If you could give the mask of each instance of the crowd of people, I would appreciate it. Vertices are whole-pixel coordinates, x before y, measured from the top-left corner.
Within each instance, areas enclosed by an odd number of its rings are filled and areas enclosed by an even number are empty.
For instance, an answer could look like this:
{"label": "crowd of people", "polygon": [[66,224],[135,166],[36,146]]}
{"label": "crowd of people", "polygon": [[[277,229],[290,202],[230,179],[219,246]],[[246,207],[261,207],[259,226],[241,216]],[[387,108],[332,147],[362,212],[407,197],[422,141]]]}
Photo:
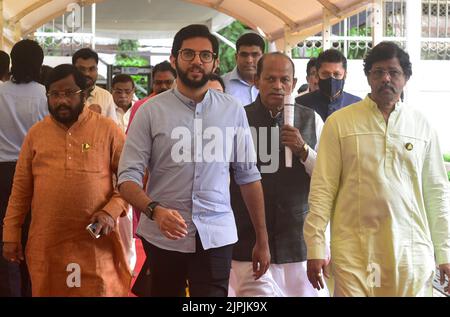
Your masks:
{"label": "crowd of people", "polygon": [[[243,34],[236,43],[236,68],[220,77],[219,73],[219,42],[206,26],[194,24],[180,29],[174,36],[170,59],[152,67],[152,91],[143,99],[136,101],[136,84],[128,74],[115,75],[110,92],[98,86],[98,54],[90,48],[82,48],[72,55],[72,64],[45,67],[43,49],[33,40],[18,41],[9,54],[0,51],[0,239],[0,296],[129,296],[134,275],[148,296],[263,296],[270,297],[331,296],[431,296],[434,270],[440,270],[441,282],[450,277],[450,191],[436,132],[418,111],[402,102],[403,90],[413,73],[408,54],[394,42],[380,42],[364,58],[364,72],[371,90],[363,99],[344,91],[348,60],[339,50],[327,49],[307,63],[306,84],[295,98],[296,74],[294,61],[282,52],[266,53],[265,39],[253,32]],[[140,272],[136,271],[136,239],[140,239],[147,257]],[[291,124],[284,105],[294,103]],[[293,164],[284,164],[291,156]]]}

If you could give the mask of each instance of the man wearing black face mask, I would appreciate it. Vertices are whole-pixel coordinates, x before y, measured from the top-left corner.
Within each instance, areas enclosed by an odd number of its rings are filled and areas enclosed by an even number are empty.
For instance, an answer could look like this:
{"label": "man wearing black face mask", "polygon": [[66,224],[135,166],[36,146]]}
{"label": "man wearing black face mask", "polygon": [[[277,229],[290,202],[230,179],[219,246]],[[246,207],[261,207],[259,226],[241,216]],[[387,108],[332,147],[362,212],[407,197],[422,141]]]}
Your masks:
{"label": "man wearing black face mask", "polygon": [[347,74],[347,61],[345,57],[340,51],[333,49],[328,49],[320,54],[317,59],[317,74],[319,81],[319,90],[295,98],[297,103],[308,107],[316,111],[322,118],[325,121],[327,117],[337,110],[361,100],[361,98],[348,93],[343,90],[346,76]]}

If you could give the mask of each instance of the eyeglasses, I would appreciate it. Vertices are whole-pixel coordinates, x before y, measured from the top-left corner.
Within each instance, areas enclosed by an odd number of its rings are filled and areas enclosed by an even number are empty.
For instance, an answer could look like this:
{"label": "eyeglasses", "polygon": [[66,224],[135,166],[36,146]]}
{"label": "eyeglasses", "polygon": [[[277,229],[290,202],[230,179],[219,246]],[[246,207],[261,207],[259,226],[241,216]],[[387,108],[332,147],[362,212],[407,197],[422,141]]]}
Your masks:
{"label": "eyeglasses", "polygon": [[124,94],[129,95],[133,93],[135,91],[133,90],[128,90],[114,89],[113,92],[114,93],[119,95]]}
{"label": "eyeglasses", "polygon": [[174,80],[154,80],[153,83],[155,85],[163,85],[163,84],[167,86],[171,86],[173,84]]}
{"label": "eyeglasses", "polygon": [[203,63],[209,63],[213,61],[213,59],[216,55],[216,53],[207,50],[203,50],[199,52],[197,52],[191,49],[183,49],[178,51],[178,52],[183,60],[189,62],[194,60],[196,55],[199,55],[200,59]]}
{"label": "eyeglasses", "polygon": [[380,79],[384,77],[386,73],[387,74],[388,74],[391,79],[399,79],[403,74],[403,72],[398,70],[388,70],[380,69],[376,69],[374,70],[370,70],[369,73],[376,79]]}
{"label": "eyeglasses", "polygon": [[67,90],[69,91],[51,91],[46,94],[48,98],[52,99],[56,99],[60,97],[64,98],[68,98],[70,99],[77,95],[78,94],[79,94],[84,90],[73,91]]}

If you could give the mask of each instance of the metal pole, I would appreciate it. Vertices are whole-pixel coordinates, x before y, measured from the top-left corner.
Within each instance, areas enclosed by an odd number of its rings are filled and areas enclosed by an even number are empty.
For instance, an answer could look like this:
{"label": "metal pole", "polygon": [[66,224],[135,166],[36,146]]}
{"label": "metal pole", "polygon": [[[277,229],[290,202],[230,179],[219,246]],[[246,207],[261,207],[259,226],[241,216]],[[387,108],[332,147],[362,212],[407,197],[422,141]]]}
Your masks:
{"label": "metal pole", "polygon": [[95,50],[95,45],[96,39],[95,41],[96,27],[96,3],[93,3],[92,6],[91,23],[92,34],[91,41],[91,45],[93,50]]}
{"label": "metal pole", "polygon": [[331,15],[327,8],[323,8],[323,15],[322,34],[322,44],[323,50],[327,50],[327,49],[331,48],[331,28],[330,19]]}
{"label": "metal pole", "polygon": [[383,11],[382,9],[383,1],[381,0],[373,0],[373,22],[372,41],[372,45],[374,46],[380,42],[382,41],[383,35],[383,27],[382,20],[383,22],[382,15]]}
{"label": "metal pole", "polygon": [[421,78],[419,65],[421,60],[421,29],[422,7],[421,0],[409,0],[406,4],[406,50],[408,53],[414,70],[414,74],[409,81],[406,87],[406,101],[412,101],[417,100],[417,96],[420,87],[419,82],[419,78]]}

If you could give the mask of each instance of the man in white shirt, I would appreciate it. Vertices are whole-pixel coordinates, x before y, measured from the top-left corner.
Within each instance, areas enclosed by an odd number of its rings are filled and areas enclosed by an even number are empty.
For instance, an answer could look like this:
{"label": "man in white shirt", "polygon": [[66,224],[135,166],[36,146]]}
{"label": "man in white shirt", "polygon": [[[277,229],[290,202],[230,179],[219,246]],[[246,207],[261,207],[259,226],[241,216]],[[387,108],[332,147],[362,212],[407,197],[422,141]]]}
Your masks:
{"label": "man in white shirt", "polygon": [[[132,78],[128,75],[124,74],[117,74],[112,81],[112,94],[114,101],[119,125],[125,134],[127,130],[132,106],[134,91],[135,93],[135,85]],[[124,246],[125,254],[131,269],[133,272],[136,262],[136,253],[135,240],[133,237],[133,217],[132,206],[130,205],[130,209],[126,217],[121,217],[118,219],[119,223],[119,232],[123,246]]]}
{"label": "man in white shirt", "polygon": [[112,83],[112,94],[115,105],[116,114],[118,119],[119,124],[124,132],[126,132],[128,126],[131,110],[133,103],[133,98],[135,91],[135,85],[133,80],[130,75],[122,74],[118,74],[113,78]]}
{"label": "man in white shirt", "polygon": [[[44,118],[48,114],[47,99],[45,93],[45,87],[38,83],[40,71],[44,56],[42,49],[37,42],[30,40],[23,40],[16,43],[11,51],[11,79],[0,85],[0,238],[3,233],[3,221],[12,187],[16,165],[25,136],[33,125]],[[26,261],[20,263],[8,262],[0,256],[0,297],[31,296],[31,288]],[[29,215],[25,220],[22,231],[21,244],[25,250],[30,222]],[[3,242],[0,241],[0,254],[3,249]],[[9,56],[7,69],[9,74]]]}
{"label": "man in white shirt", "polygon": [[98,77],[98,54],[90,48],[83,48],[74,53],[72,59],[72,63],[87,79],[90,92],[85,104],[92,110],[100,113],[105,116],[110,118],[116,122],[118,122],[113,97],[108,91],[95,85]]}

